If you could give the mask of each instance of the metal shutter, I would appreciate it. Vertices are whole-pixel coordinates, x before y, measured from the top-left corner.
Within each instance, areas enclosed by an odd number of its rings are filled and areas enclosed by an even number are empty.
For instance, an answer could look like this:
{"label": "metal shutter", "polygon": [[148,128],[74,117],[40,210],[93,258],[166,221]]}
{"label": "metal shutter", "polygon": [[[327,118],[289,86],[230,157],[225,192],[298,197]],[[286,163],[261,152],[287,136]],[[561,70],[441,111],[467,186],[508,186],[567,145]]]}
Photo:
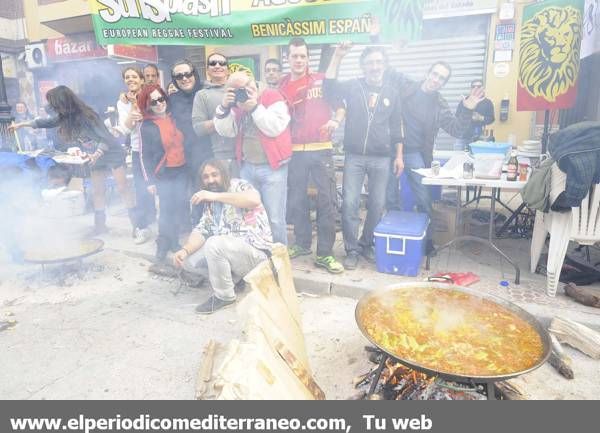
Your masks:
{"label": "metal shutter", "polygon": [[[452,67],[452,76],[448,84],[443,88],[441,93],[447,100],[452,110],[455,110],[462,96],[469,92],[470,81],[477,79],[485,79],[485,74],[487,35],[479,34],[459,37],[423,40],[408,44],[402,51],[388,50],[390,65],[403,73],[416,80],[422,80],[431,64],[439,60],[448,62]],[[343,80],[362,76],[362,72],[359,66],[359,56],[364,46],[356,46],[344,59],[340,69],[339,78]],[[436,150],[451,150],[455,139],[440,129],[436,143]],[[310,47],[311,58],[310,63],[311,70],[318,70],[320,55],[320,47]],[[283,52],[284,71],[289,71],[289,65]]]}

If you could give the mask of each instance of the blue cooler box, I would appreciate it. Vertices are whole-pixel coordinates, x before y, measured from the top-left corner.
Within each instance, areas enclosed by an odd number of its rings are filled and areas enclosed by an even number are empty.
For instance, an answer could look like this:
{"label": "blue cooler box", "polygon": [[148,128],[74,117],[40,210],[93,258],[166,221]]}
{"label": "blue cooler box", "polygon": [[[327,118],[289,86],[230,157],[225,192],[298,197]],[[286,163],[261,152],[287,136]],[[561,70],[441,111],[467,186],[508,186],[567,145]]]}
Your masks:
{"label": "blue cooler box", "polygon": [[409,276],[414,276],[418,274],[424,253],[424,241],[429,221],[428,214],[422,213],[395,211],[389,211],[374,229],[376,265],[378,272]]}

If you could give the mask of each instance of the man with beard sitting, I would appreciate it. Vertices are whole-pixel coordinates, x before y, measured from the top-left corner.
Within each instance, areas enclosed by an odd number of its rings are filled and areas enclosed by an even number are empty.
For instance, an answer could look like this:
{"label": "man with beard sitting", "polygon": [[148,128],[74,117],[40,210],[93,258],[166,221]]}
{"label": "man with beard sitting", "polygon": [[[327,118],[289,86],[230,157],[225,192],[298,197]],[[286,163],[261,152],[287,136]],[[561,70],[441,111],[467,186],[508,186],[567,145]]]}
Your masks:
{"label": "man with beard sitting", "polygon": [[202,189],[194,194],[191,200],[194,205],[205,204],[202,216],[198,224],[193,230],[184,246],[174,254],[174,265],[191,273],[208,275],[213,291],[211,297],[195,309],[200,314],[210,314],[235,302],[236,296],[234,290],[235,283],[239,281],[260,262],[267,258],[272,246],[272,236],[268,218],[259,194],[247,181],[235,178],[231,179],[224,162],[212,159],[204,163],[199,171]]}

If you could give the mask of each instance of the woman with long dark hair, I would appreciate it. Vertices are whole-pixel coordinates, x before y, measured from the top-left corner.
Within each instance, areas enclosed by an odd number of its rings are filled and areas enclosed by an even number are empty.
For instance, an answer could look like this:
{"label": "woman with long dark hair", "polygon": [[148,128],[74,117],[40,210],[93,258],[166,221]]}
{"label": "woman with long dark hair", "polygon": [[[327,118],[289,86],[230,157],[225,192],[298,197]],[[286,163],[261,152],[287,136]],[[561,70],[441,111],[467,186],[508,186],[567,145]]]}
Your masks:
{"label": "woman with long dark hair", "polygon": [[137,228],[137,219],[135,209],[135,199],[132,191],[128,186],[125,167],[125,153],[123,148],[117,143],[96,112],[82,100],[68,87],[61,85],[48,91],[46,98],[55,115],[48,118],[37,118],[33,120],[13,124],[10,129],[17,129],[22,127],[45,128],[58,128],[58,133],[61,141],[72,147],[78,148],[77,153],[87,159],[91,169],[92,195],[95,213],[94,222],[94,233],[99,234],[107,231],[105,207],[106,179],[110,169],[115,180],[118,190],[126,205],[133,228]]}
{"label": "woman with long dark hair", "polygon": [[148,226],[156,220],[156,210],[153,196],[148,193],[141,168],[140,145],[140,128],[143,117],[137,105],[137,96],[141,90],[144,83],[144,77],[142,71],[135,67],[126,67],[121,74],[127,89],[127,93],[124,93],[117,103],[118,121],[118,132],[129,138],[132,160],[132,169],[137,211],[138,215],[139,229],[134,232],[135,244],[142,244],[151,238],[151,232]]}
{"label": "woman with long dark hair", "polygon": [[141,126],[141,142],[140,149],[142,160],[142,168],[148,187],[148,191],[159,196],[159,229],[156,256],[158,260],[164,260],[169,251],[174,252],[180,250],[179,239],[180,228],[189,221],[182,221],[187,214],[184,209],[189,209],[189,204],[187,198],[187,172],[183,134],[177,127],[169,112],[168,95],[159,85],[153,84],[144,87],[137,97],[137,104],[142,113],[144,119]]}

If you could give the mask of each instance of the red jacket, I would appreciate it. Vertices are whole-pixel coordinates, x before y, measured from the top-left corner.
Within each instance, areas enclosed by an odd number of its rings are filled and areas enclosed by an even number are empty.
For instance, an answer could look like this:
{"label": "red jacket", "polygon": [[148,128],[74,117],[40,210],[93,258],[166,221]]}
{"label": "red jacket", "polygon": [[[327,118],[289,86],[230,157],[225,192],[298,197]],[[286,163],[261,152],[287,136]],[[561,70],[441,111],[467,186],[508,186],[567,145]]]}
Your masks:
{"label": "red jacket", "polygon": [[[270,137],[261,132],[259,128],[257,128],[260,141],[270,166],[274,169],[278,169],[284,161],[290,160],[292,153],[292,143],[289,125],[278,137]],[[286,99],[279,90],[273,89],[265,89],[258,98],[258,104],[263,105],[266,109],[271,105],[280,101],[286,103]],[[236,146],[235,150],[237,160],[241,162],[242,158],[243,131],[239,132],[236,137]],[[233,107],[236,122],[239,126],[242,117],[245,113],[237,107]]]}
{"label": "red jacket", "polygon": [[291,75],[286,75],[282,80],[280,87],[287,100],[290,107],[292,140],[293,144],[303,144],[323,142],[320,131],[320,128],[330,120],[332,116],[332,108],[328,102],[324,99],[322,87],[325,74],[321,73],[309,73],[295,81],[291,81]]}

